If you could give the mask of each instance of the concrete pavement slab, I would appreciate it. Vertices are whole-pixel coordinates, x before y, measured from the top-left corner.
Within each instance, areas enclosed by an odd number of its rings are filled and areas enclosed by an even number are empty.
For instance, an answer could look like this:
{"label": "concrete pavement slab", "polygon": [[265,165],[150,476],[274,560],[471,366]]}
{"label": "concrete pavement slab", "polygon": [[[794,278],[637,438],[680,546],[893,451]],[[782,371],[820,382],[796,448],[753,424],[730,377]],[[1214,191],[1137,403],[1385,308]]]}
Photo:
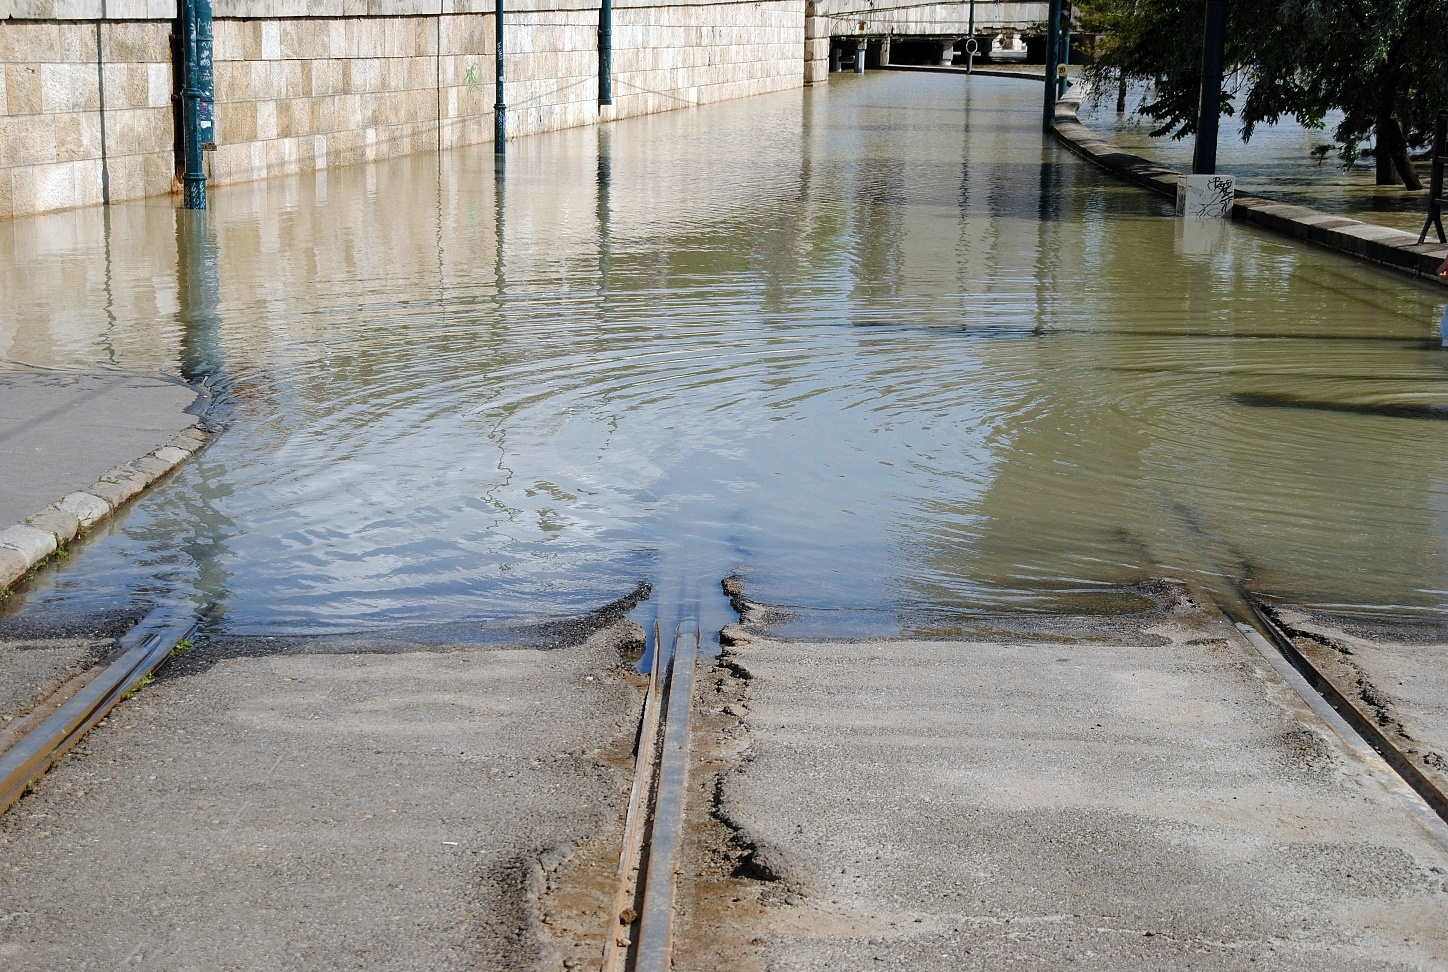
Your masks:
{"label": "concrete pavement slab", "polygon": [[723,666],[704,682],[699,702],[713,728],[699,736],[692,868],[680,878],[684,907],[675,945],[678,969],[1246,969],[1448,969],[1448,851],[1411,810],[1406,786],[1357,758],[1225,619],[1175,616],[1148,629],[1158,641],[1133,645],[884,641],[796,644],[757,639],[727,649]]}
{"label": "concrete pavement slab", "polygon": [[6,969],[499,969],[553,968],[596,956],[602,933],[585,942],[551,935],[539,900],[580,847],[618,839],[632,771],[630,755],[641,695],[633,668],[622,660],[643,632],[622,621],[599,631],[578,648],[502,650],[455,646],[429,651],[309,654],[296,642],[284,653],[234,654],[178,668],[124,703],[0,821],[0,960]]}
{"label": "concrete pavement slab", "polygon": [[0,656],[3,660],[4,677],[0,679],[0,751],[15,741],[6,735],[15,721],[46,699],[70,678],[88,669],[115,645],[112,639],[79,636],[37,639],[31,638],[0,640]]}
{"label": "concrete pavement slab", "polygon": [[74,492],[85,489],[110,470],[163,446],[171,435],[196,423],[195,417],[184,411],[196,401],[197,393],[184,384],[160,378],[121,374],[71,374],[50,372],[0,371],[0,526],[11,525]]}

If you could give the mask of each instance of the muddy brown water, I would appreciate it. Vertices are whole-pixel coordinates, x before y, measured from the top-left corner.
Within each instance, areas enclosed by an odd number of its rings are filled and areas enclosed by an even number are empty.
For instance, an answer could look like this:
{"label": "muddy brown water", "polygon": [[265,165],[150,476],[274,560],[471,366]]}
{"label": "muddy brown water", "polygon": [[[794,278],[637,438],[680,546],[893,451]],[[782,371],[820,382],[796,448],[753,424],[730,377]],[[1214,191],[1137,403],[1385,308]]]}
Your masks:
{"label": "muddy brown water", "polygon": [[507,622],[586,611],[652,581],[652,608],[724,615],[717,579],[738,570],[756,594],[794,611],[786,632],[835,635],[946,632],[1004,612],[1112,611],[1142,603],[1135,585],[1166,575],[1225,590],[1236,583],[1307,606],[1366,616],[1438,618],[1448,601],[1448,355],[1435,344],[1442,292],[1245,227],[1186,228],[1160,200],[1116,182],[1040,137],[1038,82],[875,73],[833,78],[828,86],[517,140],[500,177],[489,145],[215,190],[203,219],[156,200],[0,224],[0,352],[10,366],[167,371],[210,384],[227,429],[205,453],[8,608],[94,610],[178,588],[218,606],[217,626],[236,634],[314,633],[437,623]]}

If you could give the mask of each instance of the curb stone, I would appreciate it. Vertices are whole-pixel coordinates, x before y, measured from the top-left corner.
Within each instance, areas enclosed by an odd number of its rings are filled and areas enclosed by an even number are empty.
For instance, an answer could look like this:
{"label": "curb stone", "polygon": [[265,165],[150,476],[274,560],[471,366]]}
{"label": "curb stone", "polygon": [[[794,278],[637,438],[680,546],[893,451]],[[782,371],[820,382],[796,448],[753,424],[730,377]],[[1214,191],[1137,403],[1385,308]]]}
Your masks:
{"label": "curb stone", "polygon": [[[1302,240],[1355,258],[1411,274],[1424,282],[1448,286],[1435,272],[1448,258],[1448,245],[1419,243],[1415,234],[1238,191],[1233,209],[1233,220],[1251,223],[1278,234]],[[1081,95],[1068,95],[1057,103],[1053,135],[1074,153],[1122,179],[1174,199],[1181,172],[1131,154],[1097,136],[1078,119]]]}
{"label": "curb stone", "polygon": [[202,449],[212,439],[212,432],[200,425],[194,425],[177,432],[164,444],[146,455],[111,469],[85,490],[75,492],[31,515],[22,523],[0,530],[0,598],[33,569],[62,550],[83,531],[111,517],[119,508]]}

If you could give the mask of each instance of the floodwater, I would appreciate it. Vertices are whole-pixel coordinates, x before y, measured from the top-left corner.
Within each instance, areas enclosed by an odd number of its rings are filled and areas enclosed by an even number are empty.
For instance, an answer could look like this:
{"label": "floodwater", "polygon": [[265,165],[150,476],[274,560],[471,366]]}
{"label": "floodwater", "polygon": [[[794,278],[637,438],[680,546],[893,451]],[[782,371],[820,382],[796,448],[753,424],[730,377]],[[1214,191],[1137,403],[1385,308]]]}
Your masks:
{"label": "floodwater", "polygon": [[883,73],[834,77],[828,86],[513,141],[500,178],[489,146],[215,190],[208,215],[177,214],[166,200],[19,221],[0,227],[1,351],[9,365],[172,372],[211,384],[226,430],[207,451],[14,605],[98,609],[164,591],[184,591],[218,606],[217,625],[237,634],[375,630],[394,625],[507,622],[582,612],[652,582],[655,610],[723,616],[718,579],[737,570],[755,597],[793,610],[787,633],[871,634],[952,631],[1007,612],[1115,611],[1141,605],[1133,586],[1164,575],[1357,612],[1438,616],[1448,602],[1448,357],[1436,341],[1443,292],[1242,226],[1185,226],[1155,197],[1116,183],[1040,136],[1038,81]]}
{"label": "floodwater", "polygon": [[[1344,166],[1330,134],[1341,121],[1341,112],[1329,112],[1323,129],[1308,129],[1290,118],[1257,126],[1250,141],[1242,141],[1240,121],[1231,117],[1222,118],[1218,147],[1218,172],[1236,176],[1237,188],[1288,203],[1417,233],[1421,232],[1427,215],[1428,191],[1408,191],[1403,186],[1376,186],[1375,160],[1363,156],[1353,166]],[[1195,143],[1191,136],[1178,140],[1150,135],[1157,123],[1135,112],[1151,93],[1145,85],[1134,85],[1129,89],[1126,113],[1116,114],[1116,88],[1097,91],[1086,98],[1079,115],[1083,122],[1102,137],[1132,153],[1183,171],[1190,171]],[[1415,164],[1425,187],[1429,183],[1429,166],[1425,160]]]}

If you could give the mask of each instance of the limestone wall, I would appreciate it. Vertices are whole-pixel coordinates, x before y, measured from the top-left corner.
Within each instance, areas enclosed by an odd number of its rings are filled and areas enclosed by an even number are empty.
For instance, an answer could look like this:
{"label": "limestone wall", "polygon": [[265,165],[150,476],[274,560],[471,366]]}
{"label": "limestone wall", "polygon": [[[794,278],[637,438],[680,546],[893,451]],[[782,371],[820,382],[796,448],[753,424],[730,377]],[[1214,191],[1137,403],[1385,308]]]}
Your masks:
{"label": "limestone wall", "polygon": [[101,203],[108,180],[110,198],[116,201],[169,192],[174,166],[168,21],[103,22],[95,21],[0,21],[0,188],[0,218]]}
{"label": "limestone wall", "polygon": [[616,113],[621,117],[799,87],[803,80],[804,21],[803,4],[797,0],[757,0],[753,2],[722,4],[684,4],[668,7],[633,5],[617,8],[614,33]]}
{"label": "limestone wall", "polygon": [[[206,156],[210,184],[214,186],[480,142],[493,139],[494,47],[492,4],[478,0],[214,0],[217,149]],[[103,13],[100,0],[0,0],[0,46],[0,218],[99,203],[106,189],[115,201],[172,191],[176,163],[169,42],[176,0],[108,0]],[[614,4],[614,107],[601,113],[598,105],[597,0],[509,0],[504,29],[509,137],[795,87],[804,82],[805,0],[718,0],[664,4],[626,0]]]}
{"label": "limestone wall", "polygon": [[[461,53],[491,48],[491,18],[473,14],[444,17],[391,17],[267,20],[218,19],[214,26],[218,148],[207,156],[210,183],[220,185],[407,154],[491,138],[492,75],[490,65],[484,78],[481,55]],[[473,67],[474,84],[464,82],[466,67]]]}

